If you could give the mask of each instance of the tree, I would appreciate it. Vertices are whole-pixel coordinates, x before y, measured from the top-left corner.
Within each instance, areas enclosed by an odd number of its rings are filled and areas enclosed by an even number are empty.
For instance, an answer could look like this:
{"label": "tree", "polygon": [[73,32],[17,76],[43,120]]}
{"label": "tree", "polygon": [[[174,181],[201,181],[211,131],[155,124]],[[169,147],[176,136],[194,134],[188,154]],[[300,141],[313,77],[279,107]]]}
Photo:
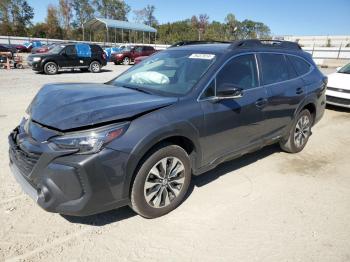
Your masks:
{"label": "tree", "polygon": [[47,16],[46,20],[47,28],[47,37],[50,38],[62,38],[62,29],[61,29],[59,20],[58,16],[59,12],[57,8],[58,7],[52,6],[54,5],[49,5],[47,9]]}
{"label": "tree", "polygon": [[27,0],[2,0],[0,4],[0,8],[1,28],[1,32],[4,34],[14,34],[20,36],[26,35],[26,30],[29,25],[31,25],[31,21],[34,16],[34,12],[32,7],[28,4]]}
{"label": "tree", "polygon": [[98,13],[101,17],[112,19],[127,21],[127,16],[130,11],[130,6],[126,4],[123,0],[93,0],[93,2],[92,2],[96,9]]}
{"label": "tree", "polygon": [[36,24],[32,26],[29,30],[32,37],[45,38],[46,38],[47,26],[47,24],[45,23],[36,23]]}
{"label": "tree", "polygon": [[72,7],[75,13],[75,19],[73,24],[77,27],[82,27],[83,24],[92,18],[93,18],[94,10],[92,6],[91,5],[89,0],[72,0]]}
{"label": "tree", "polygon": [[226,16],[225,20],[226,26],[226,33],[228,37],[228,40],[233,40],[237,39],[237,33],[239,22],[240,21],[237,21],[234,15],[235,14],[230,13]]}
{"label": "tree", "polygon": [[59,12],[61,19],[64,31],[64,36],[67,38],[69,38],[71,33],[71,21],[73,17],[71,0],[59,0]]}
{"label": "tree", "polygon": [[155,6],[153,5],[147,5],[146,7],[140,10],[136,10],[134,11],[135,19],[134,17],[135,22],[142,23],[143,23],[150,26],[155,26],[159,23],[158,22],[154,15],[155,10]]}
{"label": "tree", "polygon": [[191,21],[192,26],[197,29],[198,33],[198,40],[201,40],[202,37],[201,37],[204,32],[205,34],[205,31],[209,23],[209,16],[206,14],[200,14],[199,17],[195,16],[192,16]]}
{"label": "tree", "polygon": [[253,39],[257,38],[264,39],[270,38],[270,32],[271,34],[269,27],[264,24],[260,22],[256,22],[251,20],[246,19],[239,24],[238,31],[239,37],[242,39],[252,38]]}
{"label": "tree", "polygon": [[2,0],[2,2],[0,2],[0,22],[1,20],[0,27],[0,34],[3,35],[8,35],[12,34],[12,30],[10,18],[10,14],[11,0]]}

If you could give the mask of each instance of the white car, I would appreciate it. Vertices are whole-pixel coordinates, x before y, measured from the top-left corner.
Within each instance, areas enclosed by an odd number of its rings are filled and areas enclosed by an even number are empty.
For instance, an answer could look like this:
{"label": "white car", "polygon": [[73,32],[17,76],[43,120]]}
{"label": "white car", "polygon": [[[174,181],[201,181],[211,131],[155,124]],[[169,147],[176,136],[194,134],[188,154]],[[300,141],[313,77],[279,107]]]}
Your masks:
{"label": "white car", "polygon": [[326,94],[327,104],[330,104],[338,106],[350,108],[350,64],[348,64],[343,67],[339,68],[337,68],[337,72],[328,75],[328,84]]}

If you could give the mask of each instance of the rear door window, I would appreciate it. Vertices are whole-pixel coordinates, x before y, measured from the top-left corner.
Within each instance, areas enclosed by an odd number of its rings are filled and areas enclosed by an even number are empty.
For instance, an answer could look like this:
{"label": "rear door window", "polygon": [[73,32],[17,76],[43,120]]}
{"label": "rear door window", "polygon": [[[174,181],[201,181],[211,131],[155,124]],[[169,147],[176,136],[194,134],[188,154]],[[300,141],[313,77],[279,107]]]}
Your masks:
{"label": "rear door window", "polygon": [[311,65],[303,59],[295,56],[288,56],[289,61],[290,60],[299,76],[304,75],[310,71],[311,67]]}
{"label": "rear door window", "polygon": [[288,65],[284,55],[280,54],[268,53],[264,53],[260,54],[260,59],[262,71],[262,77],[263,85],[267,85],[285,81],[291,79],[289,75]]}

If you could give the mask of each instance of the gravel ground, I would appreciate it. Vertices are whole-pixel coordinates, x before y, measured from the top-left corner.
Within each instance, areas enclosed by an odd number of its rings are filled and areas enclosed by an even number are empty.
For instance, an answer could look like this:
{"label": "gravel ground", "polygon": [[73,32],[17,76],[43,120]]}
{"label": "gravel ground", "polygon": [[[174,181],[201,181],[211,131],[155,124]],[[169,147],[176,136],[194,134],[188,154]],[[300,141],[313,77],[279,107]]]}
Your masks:
{"label": "gravel ground", "polygon": [[178,209],[164,217],[152,220],[144,219],[136,215],[127,207],[94,216],[83,218],[68,217],[45,212],[22,192],[12,176],[8,167],[7,144],[7,135],[19,122],[27,105],[42,85],[48,82],[72,82],[83,81],[104,82],[123,71],[126,67],[109,65],[102,74],[80,73],[68,73],[51,76],[36,74],[30,70],[0,71],[0,260],[17,261],[250,261],[333,261],[350,261],[350,158],[350,112],[336,107],[328,107],[324,117],[313,130],[313,135],[304,151],[294,155],[281,152],[277,146],[271,146],[233,161],[221,165],[214,170],[194,179],[189,197]]}

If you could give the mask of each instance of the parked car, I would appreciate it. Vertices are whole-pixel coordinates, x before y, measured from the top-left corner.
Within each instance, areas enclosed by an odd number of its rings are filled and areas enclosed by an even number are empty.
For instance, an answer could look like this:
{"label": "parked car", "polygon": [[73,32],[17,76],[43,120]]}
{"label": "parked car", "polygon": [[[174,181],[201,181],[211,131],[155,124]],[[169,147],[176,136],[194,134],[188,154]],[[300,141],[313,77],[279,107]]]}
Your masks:
{"label": "parked car", "polygon": [[175,209],[184,199],[193,175],[198,175],[215,168],[218,164],[274,143],[279,143],[282,149],[291,153],[297,153],[304,149],[311,134],[311,129],[324,115],[327,78],[319,70],[308,53],[302,51],[297,43],[246,40],[225,44],[192,45],[169,49],[158,53],[104,84],[88,83],[62,83],[45,85],[37,94],[27,109],[27,115],[8,137],[10,146],[10,166],[17,180],[28,194],[46,211],[82,216],[101,212],[129,204],[139,214],[148,218],[161,216]]}
{"label": "parked car", "polygon": [[110,61],[112,55],[115,53],[119,52],[121,50],[119,46],[112,47],[108,46],[110,47],[105,46],[107,47],[103,47],[103,49],[107,56],[107,61]]}
{"label": "parked car", "polygon": [[[12,54],[17,53],[17,50],[15,46],[10,44],[4,44],[0,45],[0,51],[1,52],[11,52]],[[1,50],[5,50],[3,51],[1,51]],[[7,50],[9,51],[6,51]]]}
{"label": "parked car", "polygon": [[30,52],[30,50],[24,45],[17,44],[16,46],[15,44],[15,48],[16,48],[18,52],[25,53]]}
{"label": "parked car", "polygon": [[330,104],[343,107],[350,108],[350,63],[343,67],[337,68],[337,72],[333,73],[328,76],[329,79],[326,93],[327,103]]}
{"label": "parked car", "polygon": [[135,65],[138,64],[149,57],[150,56],[138,56],[140,57],[136,57],[134,60],[134,63]]}
{"label": "parked car", "polygon": [[32,54],[41,53],[46,53],[50,50],[54,48],[57,44],[55,43],[51,43],[53,44],[45,45],[38,47],[32,48],[31,52]]}
{"label": "parked car", "polygon": [[4,45],[0,45],[0,52],[11,52],[11,54],[13,50],[12,50],[8,47]]}
{"label": "parked car", "polygon": [[29,66],[35,71],[43,72],[50,75],[55,74],[61,69],[75,69],[77,68],[83,71],[88,71],[95,73],[101,72],[101,68],[107,64],[106,55],[100,46],[93,44],[78,44],[70,43],[68,44],[61,44],[57,45],[48,52],[41,54],[33,54],[28,57],[27,61]]}
{"label": "parked car", "polygon": [[42,41],[29,41],[31,42],[26,42],[22,45],[25,46],[26,50],[22,52],[32,52],[30,51],[34,48],[38,48],[44,45],[40,42]]}
{"label": "parked car", "polygon": [[113,54],[111,60],[113,62],[117,65],[117,64],[121,64],[128,65],[135,60],[135,58],[139,57],[140,56],[148,56],[156,52],[156,50],[151,46],[147,46],[137,45],[139,46],[130,47],[126,47],[119,52]]}

